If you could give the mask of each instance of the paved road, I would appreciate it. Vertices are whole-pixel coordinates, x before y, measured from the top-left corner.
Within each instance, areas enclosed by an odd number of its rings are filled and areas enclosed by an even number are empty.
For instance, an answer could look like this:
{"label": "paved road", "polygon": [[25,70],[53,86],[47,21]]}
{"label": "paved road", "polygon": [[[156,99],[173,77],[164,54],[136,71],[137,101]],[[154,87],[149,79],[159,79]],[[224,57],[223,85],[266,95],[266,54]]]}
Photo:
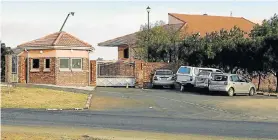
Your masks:
{"label": "paved road", "polygon": [[153,131],[158,132],[181,133],[185,133],[206,135],[227,136],[261,138],[267,138],[278,139],[278,123],[257,122],[235,121],[222,121],[198,119],[182,118],[158,117],[137,116],[133,115],[121,115],[116,113],[110,112],[101,113],[103,112],[82,111],[49,111],[41,110],[19,109],[2,109],[1,119],[3,125],[37,125],[41,126],[45,125],[50,126],[69,126],[95,128],[108,128],[117,129],[134,130]]}
{"label": "paved road", "polygon": [[[212,96],[184,93],[166,90],[150,90],[128,89],[104,88],[97,88],[95,95],[113,97],[118,97],[127,99],[146,100],[150,100],[154,101],[154,105],[152,109],[147,106],[141,106],[129,108],[115,109],[110,109],[102,111],[92,111],[88,110],[84,111],[52,111],[23,109],[2,109],[1,119],[3,125],[14,125],[65,126],[75,126],[93,128],[106,128],[132,130],[155,131],[159,132],[180,133],[223,136],[250,137],[255,138],[269,138],[278,139],[278,122],[262,122],[248,121],[257,116],[252,116],[237,112],[233,112],[221,109],[214,106],[210,103],[216,103],[219,101],[231,100],[235,98],[257,98],[255,97],[236,97],[232,98],[224,96]],[[257,121],[266,119],[256,118]]]}

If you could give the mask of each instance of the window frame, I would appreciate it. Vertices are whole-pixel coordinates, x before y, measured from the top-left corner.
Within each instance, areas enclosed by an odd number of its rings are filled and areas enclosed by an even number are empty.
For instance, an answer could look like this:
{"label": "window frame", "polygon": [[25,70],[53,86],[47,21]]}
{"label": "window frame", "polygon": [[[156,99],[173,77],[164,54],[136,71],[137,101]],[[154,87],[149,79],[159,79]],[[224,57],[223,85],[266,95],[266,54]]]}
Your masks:
{"label": "window frame", "polygon": [[130,56],[129,52],[129,48],[125,48],[123,51],[123,58],[129,58],[129,54]]}
{"label": "window frame", "polygon": [[[51,59],[50,58],[46,58],[44,60],[44,71],[50,71],[51,61]],[[48,59],[49,61],[49,68],[46,68],[46,60]]]}
{"label": "window frame", "polygon": [[[68,57],[63,57],[59,58],[59,70],[62,71],[70,71],[71,67],[71,59]],[[68,68],[61,68],[61,59],[67,59],[68,61]]]}
{"label": "window frame", "polygon": [[[82,71],[83,65],[83,59],[81,58],[71,58],[71,63],[70,61],[71,66],[71,70],[74,71]],[[80,60],[81,62],[81,67],[79,68],[73,68],[73,63],[72,65],[73,61],[74,60]]]}
{"label": "window frame", "polygon": [[[39,72],[40,66],[40,59],[38,58],[32,58],[31,61],[31,70],[29,71],[34,72]],[[38,62],[39,64],[38,63],[39,67],[38,68],[34,68],[33,66],[34,60],[38,60]]]}
{"label": "window frame", "polygon": [[[17,74],[18,72],[18,60],[17,56],[12,56],[12,74]],[[15,62],[14,63],[14,61],[15,61]],[[15,71],[14,72],[14,70],[15,70]]]}

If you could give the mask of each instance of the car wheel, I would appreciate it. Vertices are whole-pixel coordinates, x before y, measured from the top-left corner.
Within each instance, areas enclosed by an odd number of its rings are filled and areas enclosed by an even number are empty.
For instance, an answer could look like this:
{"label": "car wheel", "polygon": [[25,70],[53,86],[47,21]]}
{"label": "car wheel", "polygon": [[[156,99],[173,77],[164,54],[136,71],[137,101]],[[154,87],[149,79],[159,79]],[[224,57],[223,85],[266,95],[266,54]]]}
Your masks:
{"label": "car wheel", "polygon": [[181,85],[180,87],[180,91],[183,92],[184,90],[184,85]]}
{"label": "car wheel", "polygon": [[234,89],[233,88],[229,88],[228,93],[229,96],[234,96]]}
{"label": "car wheel", "polygon": [[249,92],[249,96],[252,96],[256,93],[255,92],[254,88],[251,88]]}
{"label": "car wheel", "polygon": [[175,89],[175,85],[171,85],[170,87],[171,89]]}

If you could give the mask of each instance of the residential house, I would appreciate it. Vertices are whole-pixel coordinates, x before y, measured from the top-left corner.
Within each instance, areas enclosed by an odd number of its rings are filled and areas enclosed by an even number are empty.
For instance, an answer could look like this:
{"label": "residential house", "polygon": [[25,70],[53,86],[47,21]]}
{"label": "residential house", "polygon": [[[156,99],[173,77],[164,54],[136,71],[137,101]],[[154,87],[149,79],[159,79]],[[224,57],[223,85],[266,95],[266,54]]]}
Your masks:
{"label": "residential house", "polygon": [[[206,35],[206,33],[210,33],[214,31],[219,31],[222,29],[230,30],[231,29],[235,26],[239,27],[242,30],[247,33],[251,31],[255,23],[252,22],[242,17],[222,16],[213,16],[205,14],[203,15],[192,15],[184,14],[168,13],[168,24],[163,26],[167,29],[172,27],[174,29],[179,30],[182,34],[186,35],[198,33],[201,37]],[[97,45],[104,47],[118,47],[118,59],[124,59],[133,58],[134,54],[134,50],[136,39],[136,33],[132,33],[127,35],[106,41],[100,43]],[[247,34],[245,35],[248,36]]]}
{"label": "residential house", "polygon": [[48,84],[70,86],[86,86],[90,85],[90,66],[89,53],[94,49],[91,45],[75,37],[68,33],[61,31],[62,32],[57,32],[35,40],[19,45],[13,50],[13,54],[6,56],[6,82],[30,83],[37,84]]}

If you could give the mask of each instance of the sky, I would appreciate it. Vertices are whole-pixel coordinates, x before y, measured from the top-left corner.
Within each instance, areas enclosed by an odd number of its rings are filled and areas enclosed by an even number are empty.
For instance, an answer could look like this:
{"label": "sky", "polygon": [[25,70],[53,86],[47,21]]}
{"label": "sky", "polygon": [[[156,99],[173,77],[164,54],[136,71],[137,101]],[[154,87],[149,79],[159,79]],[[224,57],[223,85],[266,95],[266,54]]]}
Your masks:
{"label": "sky", "polygon": [[66,17],[69,12],[75,12],[75,15],[69,18],[63,30],[77,37],[82,40],[91,44],[96,50],[90,55],[91,59],[103,58],[107,60],[117,59],[117,48],[113,47],[103,47],[97,46],[98,43],[121,36],[138,31],[140,29],[140,25],[147,23],[147,16],[146,7],[151,6],[150,17],[150,22],[153,23],[156,21],[161,20],[168,22],[168,13],[195,14],[203,14],[223,16],[230,16],[230,12],[232,11],[232,15],[238,17],[243,17],[252,21],[257,22],[268,19],[276,13],[278,14],[278,1],[270,1],[266,2],[262,1],[247,1],[243,2],[233,1],[152,1],[74,1],[2,1],[1,6],[1,40],[8,46],[13,48],[22,43],[36,39],[55,32],[58,32],[62,25]]}

